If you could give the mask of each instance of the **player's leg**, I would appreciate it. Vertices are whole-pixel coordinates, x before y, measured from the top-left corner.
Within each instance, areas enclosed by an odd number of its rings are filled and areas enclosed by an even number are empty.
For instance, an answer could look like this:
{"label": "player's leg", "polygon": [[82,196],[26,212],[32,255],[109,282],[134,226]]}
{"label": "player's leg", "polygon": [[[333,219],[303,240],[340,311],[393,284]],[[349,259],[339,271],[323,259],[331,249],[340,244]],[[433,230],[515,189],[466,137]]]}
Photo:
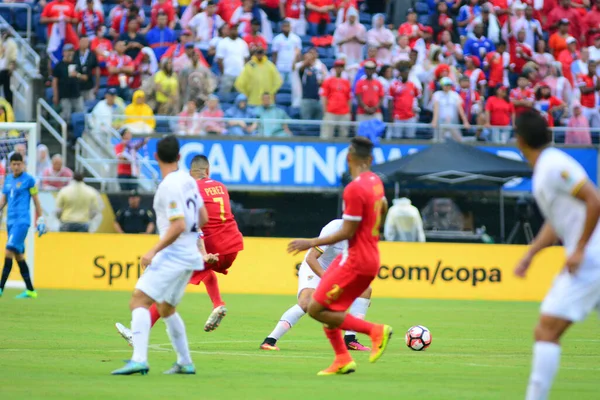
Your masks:
{"label": "player's leg", "polygon": [[307,307],[314,292],[314,288],[303,288],[298,295],[298,300],[297,304],[286,310],[273,330],[261,344],[260,349],[267,350],[280,350],[276,345],[278,340],[290,330],[306,313]]}
{"label": "player's leg", "polygon": [[[115,327],[123,339],[127,341],[130,346],[133,346],[133,335],[131,329],[119,322],[115,323]],[[160,315],[156,303],[153,303],[149,310],[150,315],[151,329],[160,318]]]}
{"label": "player's leg", "polygon": [[227,309],[224,302],[221,297],[220,290],[218,285],[218,281],[215,271],[226,275],[229,269],[237,257],[237,253],[232,253],[230,254],[220,255],[217,263],[205,265],[206,269],[201,276],[202,281],[205,285],[208,294],[213,304],[213,310],[209,316],[205,324],[204,331],[209,332],[215,330],[220,324],[227,313]]}
{"label": "player's leg", "polygon": [[25,248],[25,242],[29,228],[29,225],[17,225],[12,228],[10,237],[7,243],[7,249],[11,250],[16,260],[23,280],[26,286],[26,290],[17,296],[17,298],[37,298],[37,294],[34,289],[31,280],[30,272],[24,256]]}
{"label": "player's leg", "polygon": [[0,280],[0,296],[1,296],[9,276],[11,272],[12,268],[14,253],[6,248],[5,255],[5,259],[1,277]]}
{"label": "player's leg", "polygon": [[[367,311],[370,305],[370,300],[372,292],[372,289],[369,287],[362,295],[353,302],[350,308],[349,313],[355,317],[364,320],[366,316]],[[363,345],[357,340],[356,336],[356,332],[351,330],[346,330],[344,338],[347,347],[349,350],[364,351],[370,351],[371,349]]]}

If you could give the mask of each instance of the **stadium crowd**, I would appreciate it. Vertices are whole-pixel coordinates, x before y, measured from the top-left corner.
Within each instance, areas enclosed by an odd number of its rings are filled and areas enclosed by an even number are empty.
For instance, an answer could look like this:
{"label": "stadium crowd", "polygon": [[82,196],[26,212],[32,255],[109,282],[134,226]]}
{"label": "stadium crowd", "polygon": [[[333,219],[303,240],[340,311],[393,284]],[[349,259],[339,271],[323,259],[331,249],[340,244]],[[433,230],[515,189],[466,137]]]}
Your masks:
{"label": "stadium crowd", "polygon": [[[388,2],[345,0],[187,0],[122,1],[116,5],[101,4],[100,0],[55,0],[44,5],[40,22],[47,25],[49,38],[56,23],[66,27],[62,57],[53,57],[51,97],[67,121],[74,112],[91,111],[93,129],[127,126],[134,133],[158,131],[162,122],[157,116],[180,116],[166,128],[182,134],[202,135],[209,134],[283,136],[295,134],[330,136],[349,134],[348,121],[354,120],[388,138],[419,138],[425,124],[463,124],[459,127],[449,127],[442,133],[459,141],[465,134],[484,141],[509,142],[516,114],[533,107],[546,115],[551,126],[562,127],[565,143],[591,144],[593,129],[600,128],[597,93],[600,89],[597,64],[600,59],[600,0],[417,0],[407,12],[405,22],[396,27],[381,13]],[[321,126],[291,128],[280,120],[326,120]],[[389,128],[377,121],[393,123]]]}

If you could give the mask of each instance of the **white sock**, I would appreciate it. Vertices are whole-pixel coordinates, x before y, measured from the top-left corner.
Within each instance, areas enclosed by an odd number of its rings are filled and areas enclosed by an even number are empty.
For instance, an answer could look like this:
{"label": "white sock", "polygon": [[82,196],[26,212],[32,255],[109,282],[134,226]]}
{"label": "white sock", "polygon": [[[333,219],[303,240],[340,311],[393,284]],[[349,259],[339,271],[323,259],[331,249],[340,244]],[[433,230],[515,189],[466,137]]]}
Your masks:
{"label": "white sock", "polygon": [[272,333],[267,336],[278,340],[300,320],[305,314],[301,307],[297,304],[287,310],[282,316]]}
{"label": "white sock", "polygon": [[[349,313],[353,316],[360,319],[364,320],[368,309],[370,304],[370,299],[362,298],[357,298],[352,304]],[[357,332],[351,331],[345,331],[345,335],[355,336]]]}
{"label": "white sock", "polygon": [[147,362],[148,356],[148,349],[149,337],[151,326],[151,319],[149,309],[141,307],[132,310],[132,318],[131,325],[133,344],[133,354],[131,360],[135,362]]}
{"label": "white sock", "polygon": [[177,354],[177,363],[180,365],[187,365],[192,363],[188,343],[185,326],[183,321],[177,312],[166,318],[163,318],[167,328],[167,332],[173,346],[173,347]]}
{"label": "white sock", "polygon": [[534,346],[533,355],[533,362],[532,369],[527,390],[526,400],[547,400],[550,389],[559,366],[561,350],[560,345],[549,342],[536,342]]}

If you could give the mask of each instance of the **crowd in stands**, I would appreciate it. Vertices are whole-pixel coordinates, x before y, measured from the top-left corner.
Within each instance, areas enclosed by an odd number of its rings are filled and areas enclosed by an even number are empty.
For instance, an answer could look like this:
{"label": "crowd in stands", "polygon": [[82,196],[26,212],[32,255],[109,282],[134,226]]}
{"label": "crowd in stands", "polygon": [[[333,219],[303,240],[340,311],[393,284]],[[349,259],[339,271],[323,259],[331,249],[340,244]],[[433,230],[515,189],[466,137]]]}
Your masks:
{"label": "crowd in stands", "polygon": [[[171,131],[192,135],[244,135],[285,136],[295,134],[320,135],[324,138],[352,134],[347,122],[354,120],[384,134],[386,138],[414,138],[434,131],[416,123],[429,124],[443,135],[460,141],[464,135],[491,142],[510,142],[515,115],[533,107],[546,115],[551,126],[562,128],[565,143],[591,144],[593,129],[600,128],[598,107],[600,46],[600,0],[414,0],[403,23],[395,26],[378,8],[388,1],[330,0],[121,0],[118,4],[104,4],[99,0],[55,0],[44,5],[40,20],[50,38],[56,23],[65,28],[65,43],[59,56],[52,58],[52,100],[67,121],[73,113],[90,111],[93,130],[126,125],[133,132]],[[303,129],[301,120],[322,120],[326,123]],[[158,116],[180,116],[178,120],[165,126]],[[286,120],[300,120],[294,124],[285,124]],[[392,123],[388,127],[372,120]]]}

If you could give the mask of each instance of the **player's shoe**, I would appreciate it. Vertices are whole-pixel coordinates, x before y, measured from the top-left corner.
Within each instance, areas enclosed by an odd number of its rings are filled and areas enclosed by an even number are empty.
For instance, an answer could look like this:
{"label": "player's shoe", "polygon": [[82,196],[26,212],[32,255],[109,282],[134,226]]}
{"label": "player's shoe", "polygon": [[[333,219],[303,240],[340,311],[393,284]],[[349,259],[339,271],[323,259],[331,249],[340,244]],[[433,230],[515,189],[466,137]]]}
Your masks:
{"label": "player's shoe", "polygon": [[2,297],[3,289],[0,289],[0,297]]}
{"label": "player's shoe", "polygon": [[262,350],[275,351],[279,351],[280,349],[276,346],[277,340],[273,338],[269,337],[267,337],[260,346],[261,351]]}
{"label": "player's shoe", "polygon": [[371,336],[373,346],[369,360],[372,363],[376,362],[384,353],[390,340],[392,336],[393,331],[391,326],[387,325],[379,325],[375,328],[375,332]]}
{"label": "player's shoe", "polygon": [[213,310],[206,322],[204,327],[204,331],[209,332],[214,331],[220,324],[222,320],[226,315],[227,310],[224,305],[218,307]]}
{"label": "player's shoe", "polygon": [[363,345],[358,341],[354,335],[350,336],[346,336],[345,339],[346,346],[348,350],[359,351],[368,351],[372,350],[370,348]]}
{"label": "player's shoe", "polygon": [[133,346],[133,335],[131,330],[120,323],[116,323],[115,326],[118,332],[121,336],[124,339],[128,342],[129,346]]}
{"label": "player's shoe", "polygon": [[189,375],[196,374],[196,370],[194,364],[180,365],[176,362],[171,368],[163,373],[168,375],[175,374],[180,374]]}
{"label": "player's shoe", "polygon": [[352,373],[356,371],[357,365],[355,361],[351,360],[349,362],[345,363],[335,360],[331,366],[324,370],[318,372],[317,375],[319,376],[342,375],[348,374]]}
{"label": "player's shoe", "polygon": [[115,370],[110,373],[113,375],[130,375],[138,373],[142,375],[146,375],[149,371],[149,367],[147,362],[136,362],[129,360],[125,366],[121,368]]}
{"label": "player's shoe", "polygon": [[26,290],[25,291],[16,296],[15,298],[19,299],[23,299],[30,298],[34,299],[38,297],[38,295],[36,291],[32,291]]}

